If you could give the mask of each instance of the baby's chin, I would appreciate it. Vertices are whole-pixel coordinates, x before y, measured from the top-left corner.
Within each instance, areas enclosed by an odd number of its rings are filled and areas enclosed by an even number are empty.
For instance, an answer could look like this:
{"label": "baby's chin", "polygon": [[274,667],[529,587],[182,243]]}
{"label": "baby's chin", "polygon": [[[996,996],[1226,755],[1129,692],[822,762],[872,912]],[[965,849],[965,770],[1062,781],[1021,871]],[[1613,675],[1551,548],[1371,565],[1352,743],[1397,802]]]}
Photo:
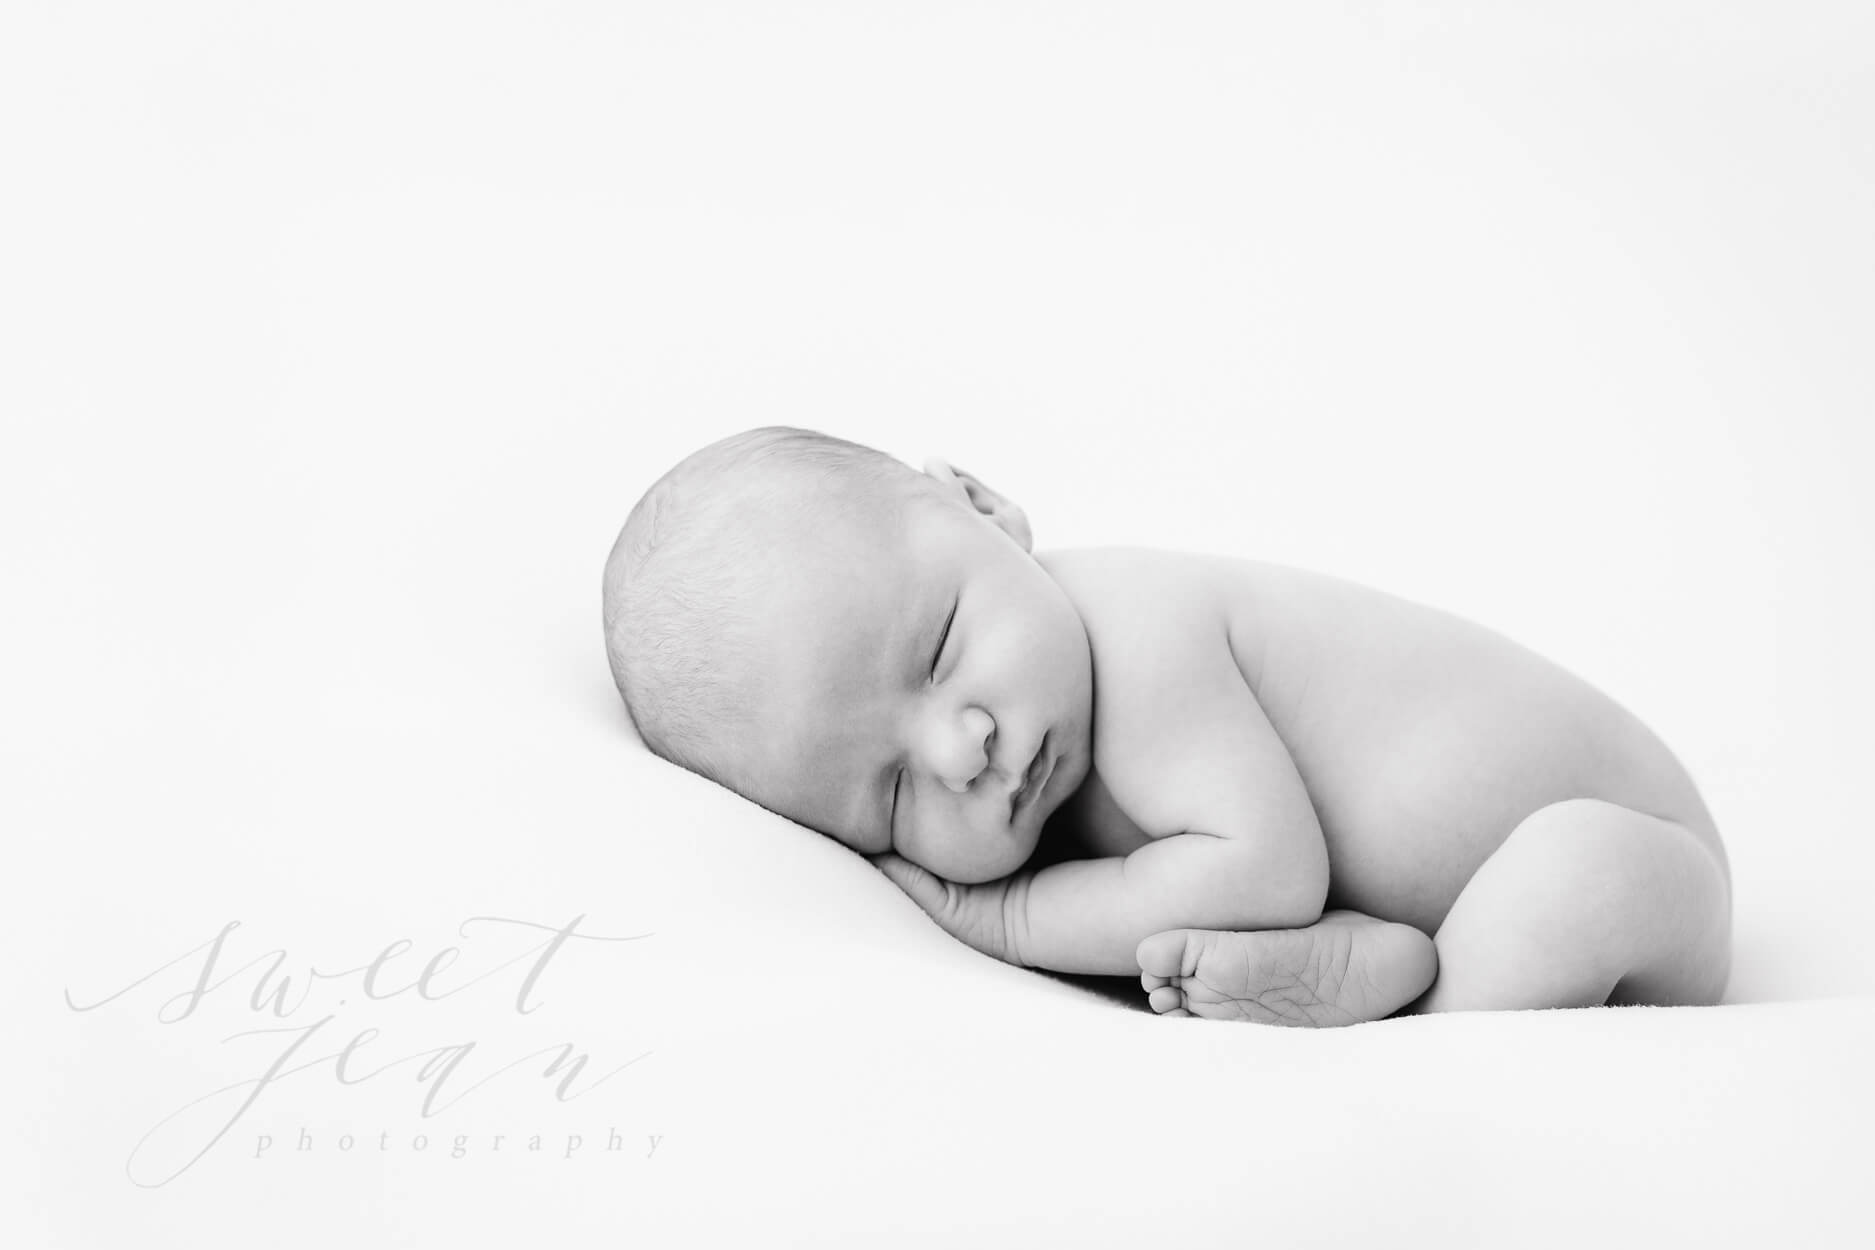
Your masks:
{"label": "baby's chin", "polygon": [[[958,875],[945,878],[959,885],[981,884],[999,880],[1018,872],[1033,854],[1035,848],[1030,839],[1030,844],[1020,858],[983,862],[960,871]],[[940,876],[946,875],[939,871]]]}
{"label": "baby's chin", "polygon": [[982,848],[966,862],[953,862],[944,866],[923,865],[938,875],[959,885],[981,884],[1002,879],[1019,871],[1033,856],[1039,844],[1040,824],[1038,819],[1031,828],[1029,822],[1039,816],[1039,812],[1026,816],[1023,825],[1008,828],[996,837],[993,848]]}

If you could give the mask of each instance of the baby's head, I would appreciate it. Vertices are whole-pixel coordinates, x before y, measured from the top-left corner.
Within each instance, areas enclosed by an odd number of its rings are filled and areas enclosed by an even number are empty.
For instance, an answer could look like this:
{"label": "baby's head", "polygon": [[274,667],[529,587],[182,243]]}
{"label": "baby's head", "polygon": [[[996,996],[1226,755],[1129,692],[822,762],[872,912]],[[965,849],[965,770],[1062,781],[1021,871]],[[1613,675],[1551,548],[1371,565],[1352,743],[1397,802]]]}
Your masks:
{"label": "baby's head", "polygon": [[607,657],[634,723],[652,752],[866,854],[891,850],[949,880],[967,884],[1005,877],[1033,853],[1044,820],[1086,777],[1091,752],[1092,672],[1088,641],[1077,611],[1032,552],[1028,523],[1019,509],[970,475],[934,459],[920,474],[882,452],[805,430],[771,426],[724,439],[691,455],[657,481],[634,507],[612,549],[603,578]]}

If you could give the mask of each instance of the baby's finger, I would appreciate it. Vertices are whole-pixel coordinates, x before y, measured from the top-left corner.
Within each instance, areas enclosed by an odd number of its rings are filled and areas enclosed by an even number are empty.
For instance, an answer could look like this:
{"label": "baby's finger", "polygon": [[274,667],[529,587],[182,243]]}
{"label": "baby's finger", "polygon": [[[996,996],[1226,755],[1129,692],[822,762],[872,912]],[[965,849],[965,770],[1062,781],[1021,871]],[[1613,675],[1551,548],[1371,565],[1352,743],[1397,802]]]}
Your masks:
{"label": "baby's finger", "polygon": [[926,912],[935,916],[943,914],[947,909],[949,900],[946,883],[925,869],[891,852],[887,852],[868,857],[884,874]]}

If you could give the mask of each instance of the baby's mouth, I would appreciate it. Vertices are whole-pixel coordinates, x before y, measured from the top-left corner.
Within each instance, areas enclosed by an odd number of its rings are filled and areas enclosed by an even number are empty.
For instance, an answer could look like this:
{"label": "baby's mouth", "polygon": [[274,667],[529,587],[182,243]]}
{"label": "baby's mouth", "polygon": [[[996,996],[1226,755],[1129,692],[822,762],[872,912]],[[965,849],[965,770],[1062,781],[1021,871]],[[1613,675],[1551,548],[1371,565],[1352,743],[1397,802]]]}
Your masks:
{"label": "baby's mouth", "polygon": [[1046,767],[1050,762],[1048,754],[1049,733],[1045,733],[1037,750],[1025,773],[1022,785],[1011,797],[1010,819],[1013,824],[1026,807],[1041,790],[1051,770]]}

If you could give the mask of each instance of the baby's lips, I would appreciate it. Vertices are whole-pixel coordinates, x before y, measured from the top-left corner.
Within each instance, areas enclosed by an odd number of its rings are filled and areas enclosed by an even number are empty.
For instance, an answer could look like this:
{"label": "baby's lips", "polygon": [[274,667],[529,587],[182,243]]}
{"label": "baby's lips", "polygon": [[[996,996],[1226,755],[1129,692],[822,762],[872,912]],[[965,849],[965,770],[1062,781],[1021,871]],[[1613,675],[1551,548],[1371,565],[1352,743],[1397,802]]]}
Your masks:
{"label": "baby's lips", "polygon": [[1048,756],[1049,733],[1044,733],[1035,755],[1024,774],[1021,784],[1011,797],[1011,820],[1014,821],[1022,808],[1031,803],[1046,783],[1047,778],[1052,775],[1052,762]]}

